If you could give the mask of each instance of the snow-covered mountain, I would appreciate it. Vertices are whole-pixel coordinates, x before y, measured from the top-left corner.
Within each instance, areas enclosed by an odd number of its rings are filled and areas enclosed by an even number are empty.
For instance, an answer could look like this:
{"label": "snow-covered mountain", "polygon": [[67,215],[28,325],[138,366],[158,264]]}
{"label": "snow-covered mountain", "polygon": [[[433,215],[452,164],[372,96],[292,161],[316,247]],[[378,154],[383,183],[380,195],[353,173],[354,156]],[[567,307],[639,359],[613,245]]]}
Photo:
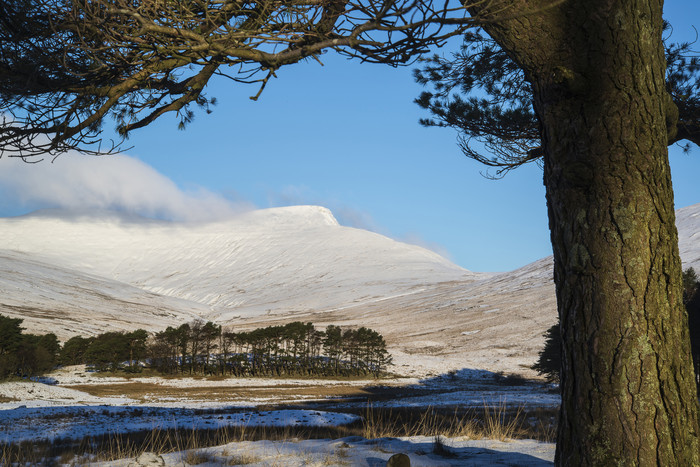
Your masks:
{"label": "snow-covered mountain", "polygon": [[[479,274],[462,269],[430,251],[363,230],[340,226],[329,210],[311,205],[252,211],[229,221],[205,224],[178,224],[107,213],[42,212],[20,217],[0,219],[3,247],[0,251],[0,314],[24,318],[24,326],[32,332],[54,332],[64,339],[76,334],[93,334],[109,330],[142,328],[156,330],[200,318],[245,329],[303,319],[317,324],[364,325],[378,330],[386,336],[399,370],[427,373],[466,367],[512,371],[531,364],[542,345],[542,332],[555,321],[555,304],[550,257],[509,273]],[[685,267],[691,265],[700,271],[700,204],[677,211],[681,252]]]}
{"label": "snow-covered mountain", "polygon": [[340,226],[328,209],[312,206],[298,206],[254,211],[225,222],[194,225],[170,223],[128,218],[111,213],[86,216],[49,213],[0,220],[4,249],[23,252],[49,264],[127,284],[155,294],[183,299],[206,306],[222,317],[253,316],[258,314],[335,308],[390,296],[416,284],[473,278],[475,275],[422,248],[397,242],[367,231]]}

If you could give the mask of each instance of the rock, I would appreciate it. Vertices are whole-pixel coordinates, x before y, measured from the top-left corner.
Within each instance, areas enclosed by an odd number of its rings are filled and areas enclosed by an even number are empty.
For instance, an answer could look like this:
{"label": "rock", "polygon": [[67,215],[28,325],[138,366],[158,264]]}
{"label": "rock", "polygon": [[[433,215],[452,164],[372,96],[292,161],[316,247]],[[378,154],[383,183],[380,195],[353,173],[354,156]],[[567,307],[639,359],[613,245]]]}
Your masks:
{"label": "rock", "polygon": [[145,452],[138,456],[135,461],[129,464],[128,467],[158,467],[165,466],[165,461],[161,456],[151,452]]}
{"label": "rock", "polygon": [[387,467],[410,467],[411,464],[409,456],[403,453],[398,453],[391,456],[387,463]]}

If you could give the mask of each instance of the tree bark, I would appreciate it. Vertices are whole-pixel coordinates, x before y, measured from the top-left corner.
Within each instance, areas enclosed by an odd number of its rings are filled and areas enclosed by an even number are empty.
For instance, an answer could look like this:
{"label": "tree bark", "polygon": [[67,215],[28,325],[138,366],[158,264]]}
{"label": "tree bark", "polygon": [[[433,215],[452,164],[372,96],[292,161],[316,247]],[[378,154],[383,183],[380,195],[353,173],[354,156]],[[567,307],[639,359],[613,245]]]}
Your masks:
{"label": "tree bark", "polygon": [[662,0],[570,1],[544,10],[545,1],[514,0],[509,3],[525,16],[495,22],[484,27],[523,69],[533,86],[535,111],[540,121],[544,153],[544,175],[555,266],[554,272],[562,335],[562,399],[556,456],[556,465],[634,465],[683,466],[700,465],[700,446],[698,442],[698,401],[694,381],[687,318],[682,301],[681,264],[678,251],[672,188],[668,159],[669,123],[674,110],[665,90],[665,60],[661,42]]}

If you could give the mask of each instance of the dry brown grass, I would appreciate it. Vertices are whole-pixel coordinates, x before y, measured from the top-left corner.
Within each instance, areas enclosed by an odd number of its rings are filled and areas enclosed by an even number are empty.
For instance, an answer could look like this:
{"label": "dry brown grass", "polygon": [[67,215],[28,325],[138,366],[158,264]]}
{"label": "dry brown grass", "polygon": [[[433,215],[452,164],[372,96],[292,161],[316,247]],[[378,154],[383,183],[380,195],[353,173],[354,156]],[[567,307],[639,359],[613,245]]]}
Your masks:
{"label": "dry brown grass", "polygon": [[484,416],[482,428],[483,437],[502,441],[506,441],[515,437],[523,423],[522,415],[523,410],[519,407],[514,415],[510,415],[504,403],[497,407],[490,407],[485,404],[484,411]]}
{"label": "dry brown grass", "polygon": [[190,450],[192,451],[187,451],[183,459],[186,464],[191,465],[198,465],[207,463],[211,463],[215,462],[215,458],[206,452],[198,451]]}
{"label": "dry brown grass", "polygon": [[187,387],[174,387],[144,382],[128,382],[119,384],[100,384],[70,385],[65,387],[87,393],[94,396],[103,397],[123,396],[143,402],[170,398],[194,401],[200,400],[226,402],[246,401],[253,399],[289,400],[302,399],[325,399],[329,397],[359,398],[366,399],[372,395],[371,389],[361,387],[338,385],[312,385],[304,386],[283,384],[265,387],[230,387],[225,385],[217,386]]}
{"label": "dry brown grass", "polygon": [[505,441],[509,439],[533,439],[550,442],[554,441],[556,432],[555,409],[539,409],[527,412],[522,408],[509,408],[504,403],[496,407],[470,408],[465,410],[455,409],[451,411],[431,408],[423,410],[397,409],[378,409],[368,406],[363,414],[362,431],[361,436],[369,439],[387,437],[421,436],[453,438],[480,439],[484,438]]}
{"label": "dry brown grass", "polygon": [[245,465],[254,464],[261,462],[261,458],[252,454],[229,454],[224,451],[223,456],[227,458],[226,465],[233,466]]}
{"label": "dry brown grass", "polygon": [[[215,429],[183,429],[149,430],[119,434],[114,433],[86,438],[80,441],[64,440],[28,442],[11,445],[0,445],[0,466],[11,465],[30,465],[34,466],[55,465],[57,459],[61,459],[61,464],[72,465],[89,465],[93,462],[108,462],[113,460],[137,457],[145,452],[154,452],[160,454],[183,452],[193,460],[199,456],[194,450],[244,441],[255,441],[262,440],[285,441],[296,439],[334,439],[359,434],[359,422],[353,427],[344,426],[334,427],[258,427],[234,426]],[[253,458],[249,456],[242,457],[254,462]]]}
{"label": "dry brown grass", "polygon": [[470,414],[464,413],[460,414],[456,409],[451,413],[430,409],[420,412],[414,412],[403,409],[373,409],[370,404],[363,415],[363,437],[370,439],[389,437],[416,436],[434,436],[441,435],[447,437],[459,437],[476,438],[477,428],[477,423]]}

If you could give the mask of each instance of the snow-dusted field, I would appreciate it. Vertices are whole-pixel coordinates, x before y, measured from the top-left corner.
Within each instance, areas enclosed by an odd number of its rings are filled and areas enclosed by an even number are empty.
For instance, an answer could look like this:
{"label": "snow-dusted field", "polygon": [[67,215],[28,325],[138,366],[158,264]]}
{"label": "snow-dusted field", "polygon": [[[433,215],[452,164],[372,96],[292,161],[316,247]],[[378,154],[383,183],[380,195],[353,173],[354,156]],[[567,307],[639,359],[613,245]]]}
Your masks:
{"label": "snow-dusted field", "polygon": [[61,406],[34,408],[21,407],[5,411],[0,411],[0,442],[11,443],[44,440],[52,441],[73,439],[78,440],[88,436],[103,435],[156,430],[181,429],[189,430],[216,429],[241,426],[250,427],[268,426],[266,427],[335,426],[351,423],[359,418],[355,415],[311,410],[282,410],[266,411],[250,410],[242,411],[238,408],[222,409],[214,411],[190,408],[94,405],[86,406]]}
{"label": "snow-dusted field", "polygon": [[[245,378],[207,379],[200,378],[106,377],[86,371],[83,365],[61,368],[39,381],[6,382],[0,383],[0,397],[8,402],[0,402],[0,419],[6,410],[74,407],[115,406],[134,407],[212,409],[234,406],[238,408],[277,404],[313,403],[345,408],[363,408],[370,399],[374,407],[476,407],[504,405],[522,407],[556,407],[559,403],[559,395],[544,383],[503,384],[497,375],[486,371],[470,370],[426,379],[408,378],[353,380]],[[109,395],[104,395],[104,388],[108,389]],[[133,386],[140,389],[134,392]]]}
{"label": "snow-dusted field", "polygon": [[[357,437],[332,440],[301,440],[238,442],[212,448],[161,455],[165,465],[187,465],[187,459],[199,461],[201,466],[242,465],[260,467],[280,466],[289,467],[353,466],[360,467],[384,467],[391,456],[398,452],[408,455],[412,466],[431,467],[464,466],[475,467],[536,467],[553,465],[554,445],[530,440],[511,440],[507,441],[444,439],[444,443],[451,455],[441,456],[432,453],[434,439],[429,437],[382,438],[369,440]],[[122,467],[133,465],[134,459],[125,459],[121,461],[95,465]]]}
{"label": "snow-dusted field", "polygon": [[[9,382],[0,385],[0,417],[0,444],[47,440],[57,442],[99,435],[173,429],[195,430],[240,427],[321,427],[338,426],[359,421],[358,412],[367,407],[369,398],[362,400],[341,390],[372,391],[380,397],[370,403],[372,407],[425,409],[437,407],[472,407],[495,406],[556,407],[559,398],[543,385],[502,386],[496,383],[493,374],[485,371],[464,371],[436,378],[341,381],[319,380],[276,380],[260,378],[221,379],[183,378],[172,379],[104,377],[86,370],[83,365],[58,370],[39,381]],[[449,456],[434,454],[433,438],[421,437],[366,439],[356,436],[330,440],[241,441],[211,448],[162,455],[164,465],[188,465],[182,459],[195,457],[203,465],[254,465],[267,466],[322,465],[383,466],[391,455],[398,452],[408,454],[414,465],[431,466],[466,465],[551,465],[554,453],[553,444],[527,440],[498,441],[482,439],[446,438],[442,440],[450,452]],[[134,385],[153,388],[154,395],[164,391],[181,391],[183,395],[165,400],[155,395],[150,398],[142,394],[138,397],[93,395],[73,388],[92,388],[98,393],[106,387],[116,394]],[[198,400],[197,389],[205,394],[246,390],[247,398],[238,400]],[[323,388],[323,395],[315,397],[291,396],[296,391],[303,392],[311,388]],[[97,465],[131,466],[132,458]],[[380,391],[393,395],[387,400]],[[267,409],[273,403],[281,408]],[[332,396],[335,390],[343,396]]]}

